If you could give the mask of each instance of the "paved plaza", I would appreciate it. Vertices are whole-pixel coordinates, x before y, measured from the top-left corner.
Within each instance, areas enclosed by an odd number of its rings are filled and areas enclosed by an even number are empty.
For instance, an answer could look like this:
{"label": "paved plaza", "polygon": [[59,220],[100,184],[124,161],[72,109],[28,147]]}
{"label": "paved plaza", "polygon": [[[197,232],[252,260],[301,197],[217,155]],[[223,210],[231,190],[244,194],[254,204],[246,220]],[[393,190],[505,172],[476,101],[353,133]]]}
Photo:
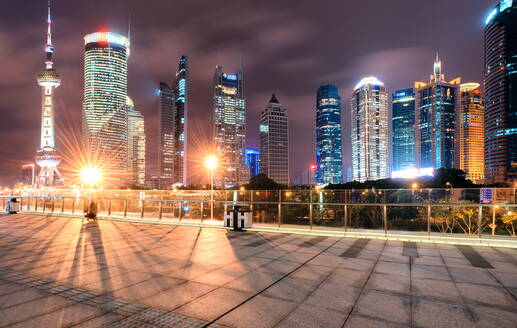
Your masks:
{"label": "paved plaza", "polygon": [[201,228],[104,221],[93,223],[75,219],[22,215],[0,215],[0,327],[315,327],[517,327],[517,250],[513,249],[375,240],[248,232],[238,233],[215,228]]}

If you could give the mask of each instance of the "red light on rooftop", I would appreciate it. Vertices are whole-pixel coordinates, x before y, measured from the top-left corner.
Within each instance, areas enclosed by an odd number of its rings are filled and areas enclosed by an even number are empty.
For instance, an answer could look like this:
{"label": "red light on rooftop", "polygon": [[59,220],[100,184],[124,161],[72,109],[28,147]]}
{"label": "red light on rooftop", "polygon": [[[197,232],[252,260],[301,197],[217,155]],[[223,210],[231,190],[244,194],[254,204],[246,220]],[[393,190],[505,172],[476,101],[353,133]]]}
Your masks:
{"label": "red light on rooftop", "polygon": [[311,164],[310,167],[311,170],[315,170],[317,167],[317,165],[315,164]]}

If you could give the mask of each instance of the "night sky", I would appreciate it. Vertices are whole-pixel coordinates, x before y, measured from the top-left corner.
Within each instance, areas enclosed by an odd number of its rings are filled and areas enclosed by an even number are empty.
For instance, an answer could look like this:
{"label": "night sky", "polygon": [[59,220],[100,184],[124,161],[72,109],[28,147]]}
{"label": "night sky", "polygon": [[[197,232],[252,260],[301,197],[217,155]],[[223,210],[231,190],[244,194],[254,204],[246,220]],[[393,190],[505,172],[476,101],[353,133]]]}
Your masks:
{"label": "night sky", "polygon": [[[129,61],[129,94],[136,106],[145,116],[147,137],[147,159],[148,173],[155,173],[157,158],[157,130],[158,106],[156,92],[160,81],[172,83],[180,55],[185,54],[190,58],[189,147],[193,171],[200,154],[208,142],[212,79],[216,63],[222,64],[225,71],[243,70],[248,122],[247,145],[259,147],[258,128],[259,116],[274,92],[289,111],[290,127],[290,176],[295,179],[314,160],[315,96],[318,86],[329,82],[338,86],[342,98],[345,171],[350,162],[350,98],[353,86],[364,76],[375,75],[385,83],[390,93],[397,89],[411,87],[415,80],[428,81],[436,51],[440,53],[446,78],[462,77],[464,82],[481,82],[483,69],[483,38],[484,18],[498,0],[375,0],[361,1],[327,0],[316,1],[242,0],[199,0],[185,1],[147,0],[143,1],[101,0],[80,1],[53,0],[53,42],[55,47],[54,66],[63,79],[56,93],[56,110],[58,135],[57,148],[63,150],[62,144],[80,136],[80,118],[82,107],[84,35],[102,29],[127,34],[129,14],[131,10],[131,55]],[[35,150],[39,147],[41,104],[40,91],[35,75],[44,65],[44,55],[46,0],[3,0],[0,4],[0,114],[0,185],[10,184],[20,173],[20,164],[33,159]]]}

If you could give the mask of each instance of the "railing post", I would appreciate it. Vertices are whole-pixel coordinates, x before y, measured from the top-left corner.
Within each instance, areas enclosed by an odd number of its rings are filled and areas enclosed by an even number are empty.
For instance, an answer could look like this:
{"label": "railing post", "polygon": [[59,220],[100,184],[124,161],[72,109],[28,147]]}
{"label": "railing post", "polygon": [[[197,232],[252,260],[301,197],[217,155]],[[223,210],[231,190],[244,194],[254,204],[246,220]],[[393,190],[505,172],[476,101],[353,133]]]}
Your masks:
{"label": "railing post", "polygon": [[144,216],[145,200],[142,200],[141,203],[141,210],[140,217],[142,220]]}
{"label": "railing post", "polygon": [[108,199],[108,216],[111,217],[112,209],[112,199],[110,199],[112,198]]}
{"label": "railing post", "polygon": [[250,190],[250,209],[252,213],[253,211],[253,207],[254,209],[253,202],[253,197],[254,191],[252,190]]}
{"label": "railing post", "polygon": [[482,217],[482,206],[479,206],[478,211],[478,238],[481,239],[481,233]]}
{"label": "railing post", "polygon": [[387,206],[385,205],[383,205],[383,217],[384,225],[385,235],[387,235]]}
{"label": "railing post", "polygon": [[162,218],[163,212],[163,201],[161,200],[159,200],[159,220],[163,219]]}
{"label": "railing post", "polygon": [[345,232],[347,232],[348,222],[348,206],[346,205],[344,205],[344,216],[345,228]]}
{"label": "railing post", "polygon": [[43,197],[43,205],[42,212],[45,213],[46,209],[46,202],[47,204],[46,199],[46,197]]}
{"label": "railing post", "polygon": [[178,220],[181,221],[182,219],[182,212],[183,202],[181,201],[179,201],[178,212]]}
{"label": "railing post", "polygon": [[282,220],[281,209],[281,203],[282,199],[281,194],[282,196],[282,190],[279,190],[278,208],[278,227],[282,226],[281,225]]}
{"label": "railing post", "polygon": [[75,210],[75,197],[73,197],[72,200],[72,214],[74,214]]}
{"label": "railing post", "polygon": [[127,216],[127,199],[124,199],[124,212],[123,217],[126,218]]}
{"label": "railing post", "polygon": [[427,227],[428,237],[430,240],[431,234],[431,207],[429,204],[427,207]]}
{"label": "railing post", "polygon": [[38,197],[35,197],[35,205],[34,212],[37,212],[38,203],[37,205],[38,202],[37,201]]}
{"label": "railing post", "polygon": [[312,189],[309,190],[310,193],[309,202],[309,208],[310,230],[314,229],[313,228],[313,212],[312,195]]}
{"label": "railing post", "polygon": [[203,223],[204,217],[204,203],[202,200],[200,204],[200,209],[201,223]]}
{"label": "railing post", "polygon": [[64,213],[64,208],[65,198],[63,195],[61,205],[61,213]]}

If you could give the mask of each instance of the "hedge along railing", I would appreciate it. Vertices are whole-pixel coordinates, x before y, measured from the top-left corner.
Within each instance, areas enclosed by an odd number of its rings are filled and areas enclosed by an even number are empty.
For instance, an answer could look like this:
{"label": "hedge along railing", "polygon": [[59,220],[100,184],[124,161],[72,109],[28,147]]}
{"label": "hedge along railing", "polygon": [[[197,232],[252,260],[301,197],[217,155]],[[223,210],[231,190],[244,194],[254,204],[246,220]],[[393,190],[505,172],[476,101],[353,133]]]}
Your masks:
{"label": "hedge along railing", "polygon": [[[106,197],[107,193],[98,193],[93,195],[99,206],[99,216],[147,221],[172,221],[199,224],[222,225],[223,213],[234,205],[246,205],[253,211],[254,221],[258,227],[268,227],[326,231],[337,233],[373,232],[386,234],[398,231],[416,233],[429,238],[433,235],[458,237],[458,233],[472,237],[481,238],[484,232],[492,232],[487,227],[495,221],[498,225],[494,232],[500,235],[513,229],[504,229],[505,225],[496,216],[504,212],[517,211],[517,204],[449,203],[381,203],[335,202],[323,202],[321,196],[325,191],[310,192],[308,201],[301,200],[289,201],[297,191],[288,191],[276,192],[277,200],[270,199],[269,201],[254,200],[252,195],[247,201],[234,196],[245,192],[239,191],[223,191],[224,195],[233,194],[232,200],[223,200],[217,199],[212,202],[208,199],[191,199],[188,192],[177,194],[184,196],[173,199]],[[1,196],[6,200],[16,196],[21,203],[22,212],[42,214],[57,214],[82,216],[84,207],[90,199],[83,194],[76,197],[21,195]],[[215,207],[213,221],[209,216],[211,206]],[[203,191],[203,195],[211,195]]]}

